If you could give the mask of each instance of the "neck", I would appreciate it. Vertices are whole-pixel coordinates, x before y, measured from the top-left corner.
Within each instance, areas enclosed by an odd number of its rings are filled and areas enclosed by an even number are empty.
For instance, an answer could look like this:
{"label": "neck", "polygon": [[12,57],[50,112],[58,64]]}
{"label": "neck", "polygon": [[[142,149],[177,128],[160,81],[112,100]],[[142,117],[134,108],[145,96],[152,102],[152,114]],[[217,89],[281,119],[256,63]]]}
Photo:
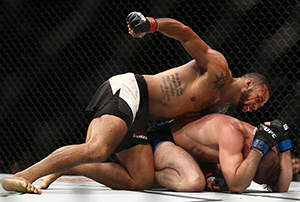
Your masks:
{"label": "neck", "polygon": [[242,92],[243,84],[240,78],[233,78],[233,81],[228,85],[227,90],[222,93],[221,96],[221,101],[219,102],[224,102],[234,104],[232,105],[236,106],[240,99]]}

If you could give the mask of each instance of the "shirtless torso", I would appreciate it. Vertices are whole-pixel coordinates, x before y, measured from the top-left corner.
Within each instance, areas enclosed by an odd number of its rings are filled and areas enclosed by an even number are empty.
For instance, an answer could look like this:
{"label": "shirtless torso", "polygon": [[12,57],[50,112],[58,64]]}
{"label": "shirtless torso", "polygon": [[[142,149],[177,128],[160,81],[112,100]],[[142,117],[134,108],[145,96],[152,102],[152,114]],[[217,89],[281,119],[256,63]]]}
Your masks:
{"label": "shirtless torso", "polygon": [[204,111],[216,104],[221,102],[224,106],[228,106],[229,102],[224,101],[222,94],[233,81],[232,75],[229,69],[225,59],[219,52],[211,51],[211,57],[216,57],[216,60],[211,61],[210,67],[202,71],[197,62],[193,60],[179,67],[175,68],[153,75],[144,75],[146,81],[148,86],[149,96],[150,115],[154,114],[160,118],[177,118],[181,116],[197,116],[202,115]]}
{"label": "shirtless torso", "polygon": [[[254,87],[254,78],[243,79],[237,78],[232,78],[226,59],[221,53],[211,48],[189,27],[176,20],[168,18],[161,18],[153,21],[157,31],[168,37],[178,40],[193,59],[186,64],[154,75],[144,75],[147,84],[149,97],[149,112],[150,118],[157,118],[172,119],[180,117],[190,117],[202,115],[204,112],[217,104],[220,108],[224,104],[232,104],[236,107],[241,105],[244,112],[254,110],[265,104],[269,97],[268,88],[264,85]],[[84,165],[96,162],[103,162],[117,147],[124,138],[128,131],[128,127],[125,120],[113,114],[104,114],[103,116],[95,118],[91,121],[87,133],[87,139],[86,143],[77,145],[70,145],[56,150],[42,161],[19,173],[10,179],[7,179],[2,182],[4,189],[10,191],[18,191],[36,193],[41,193],[41,191],[33,186],[32,182],[41,177],[46,175],[71,168],[78,165]],[[107,182],[100,181],[108,186],[113,188],[138,190],[147,188],[152,184],[154,177],[153,157],[150,144],[134,147],[130,150],[123,150],[123,164],[127,163],[125,168],[116,168],[122,170],[123,175],[115,175],[111,168],[109,170],[111,178],[118,177],[118,181],[109,179]],[[137,29],[137,26],[146,22],[144,16],[138,13],[134,12],[133,17],[128,18],[129,33],[134,37],[140,36],[131,29]],[[248,93],[246,97],[241,101],[242,94]],[[134,96],[128,94],[132,99],[136,101]],[[107,177],[109,172],[103,172]],[[139,21],[132,23],[132,19]],[[94,176],[99,176],[99,171]],[[144,173],[148,174],[147,180]],[[133,154],[138,155],[133,158]],[[142,158],[146,162],[141,162]],[[132,173],[126,173],[132,171]]]}
{"label": "shirtless torso", "polygon": [[[275,176],[279,177],[278,187],[272,187],[272,191],[287,191],[291,178],[291,162],[289,152],[280,153],[269,150],[268,154],[263,157],[255,149],[251,149],[256,127],[227,115],[214,113],[207,115],[201,118],[185,124],[179,119],[169,123],[170,129],[176,145],[170,141],[163,141],[155,147],[154,159],[156,171],[156,178],[160,184],[174,190],[189,191],[198,191],[204,189],[206,182],[202,169],[202,163],[219,164],[223,175],[228,185],[229,189],[233,192],[241,193],[249,186],[252,180],[254,180],[260,183],[266,182],[265,175],[271,173],[269,176]],[[279,160],[280,158],[281,173],[276,173],[279,167]],[[272,164],[276,165],[276,169],[271,169]],[[257,169],[261,165],[263,169]],[[167,134],[169,132],[163,131]],[[258,175],[255,174],[259,171]]]}

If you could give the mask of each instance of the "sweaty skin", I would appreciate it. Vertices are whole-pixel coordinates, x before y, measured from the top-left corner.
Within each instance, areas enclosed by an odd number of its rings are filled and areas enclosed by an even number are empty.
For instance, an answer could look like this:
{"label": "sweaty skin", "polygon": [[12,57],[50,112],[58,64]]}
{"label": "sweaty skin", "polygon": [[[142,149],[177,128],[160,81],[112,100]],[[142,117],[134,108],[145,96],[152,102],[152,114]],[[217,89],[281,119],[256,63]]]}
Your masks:
{"label": "sweaty skin", "polygon": [[[216,108],[222,112],[226,111],[228,105],[233,104],[236,108],[240,103],[243,107],[244,111],[250,111],[250,109],[256,109],[264,104],[269,99],[269,95],[268,91],[259,91],[249,94],[250,98],[256,98],[251,100],[246,99],[241,102],[241,97],[245,91],[254,88],[254,79],[250,79],[233,78],[228,66],[227,61],[221,53],[211,48],[189,27],[184,25],[176,20],[167,18],[156,19],[159,28],[158,31],[164,35],[179,41],[193,59],[189,62],[181,66],[153,75],[144,75],[148,87],[149,101],[149,114],[151,118],[174,119],[180,117],[193,117],[205,114],[208,109]],[[2,183],[3,188],[8,191],[41,192],[35,187],[33,191],[30,184],[41,177],[54,173],[65,171],[79,165],[105,161],[124,138],[129,129],[124,120],[116,116],[106,114],[92,120],[87,131],[87,136],[92,137],[85,143],[81,144],[64,146],[56,150],[44,159],[36,164],[18,173],[11,178],[5,179]],[[154,179],[153,158],[150,144],[146,144],[147,149],[139,149],[136,153],[142,154],[148,162],[144,162],[146,166],[143,166],[141,162],[131,170],[119,167],[122,171],[118,178],[123,180],[110,180],[106,180],[108,186],[126,189],[143,189],[149,187]],[[141,169],[137,169],[140,165],[148,175],[146,180]],[[129,28],[129,33],[135,37],[135,33]],[[130,159],[125,158],[124,162],[129,162]],[[107,172],[112,172],[112,169],[107,169]],[[112,178],[117,175],[111,174]],[[259,88],[266,89],[266,87],[260,87]],[[119,181],[125,182],[123,185]]]}
{"label": "sweaty skin", "polygon": [[[181,121],[175,121],[170,124],[177,146],[170,142],[162,142],[157,148],[154,155],[156,174],[156,178],[162,186],[178,191],[202,191],[205,187],[206,181],[202,172],[204,168],[203,163],[207,164],[221,165],[221,170],[226,179],[228,186],[232,192],[241,193],[249,186],[252,180],[260,184],[264,184],[264,177],[268,172],[274,161],[279,159],[275,152],[269,152],[262,161],[260,152],[250,150],[253,139],[253,135],[255,131],[255,127],[247,123],[238,120],[230,116],[219,114],[212,114],[183,126]],[[74,167],[67,171],[46,176],[39,188],[46,188],[61,175],[68,174],[74,174],[83,175],[91,178],[98,182],[103,183],[103,172],[107,178],[108,176],[107,172],[104,172],[103,167],[108,163],[94,163],[92,164],[86,164]],[[289,151],[280,154],[280,161],[282,165],[282,171],[280,175],[278,187],[272,191],[287,192],[292,177],[290,155]],[[185,150],[192,154],[193,158],[188,154]],[[201,164],[200,169],[198,163]]]}
{"label": "sweaty skin", "polygon": [[[200,72],[197,62],[193,60],[186,64],[154,75],[144,75],[149,91],[149,96],[153,99],[150,99],[150,113],[158,115],[159,118],[177,118],[181,116],[196,116],[201,114],[204,110],[209,108],[218,103],[222,103],[226,106],[228,106],[228,102],[224,98],[222,101],[222,92],[226,90],[233,79],[226,63],[225,59],[221,67],[213,68],[209,68],[210,71],[204,72]],[[210,53],[213,54],[219,55],[216,53]]]}
{"label": "sweaty skin", "polygon": [[[224,114],[210,114],[191,122],[184,124],[185,121],[180,120],[176,120],[170,123],[170,126],[176,145],[170,142],[162,142],[156,149],[154,154],[155,168],[157,169],[156,178],[160,184],[171,189],[179,191],[202,191],[205,187],[206,181],[202,172],[197,163],[189,157],[188,153],[192,155],[195,160],[199,163],[207,163],[220,164],[222,173],[226,180],[230,191],[237,193],[243,193],[253,180],[262,180],[255,175],[262,157],[261,153],[255,150],[251,149],[253,138],[256,128],[249,124]],[[279,180],[278,187],[274,187],[273,191],[286,192],[292,179],[292,175],[290,151],[280,153],[279,157],[281,166],[281,172]],[[195,183],[189,176],[193,176],[199,178]],[[276,156],[276,153],[271,154]]]}
{"label": "sweaty skin", "polygon": [[249,154],[251,145],[253,140],[253,132],[255,127],[250,124],[238,120],[234,118],[230,117],[226,115],[215,114],[211,114],[194,121],[179,129],[182,125],[180,121],[175,121],[171,124],[171,128],[173,135],[175,141],[178,146],[181,146],[189,152],[200,162],[220,163],[219,158],[219,150],[222,145],[219,145],[223,134],[224,128],[231,127],[235,130],[240,132],[231,134],[233,135],[242,137],[238,137],[244,141],[238,144],[243,144],[243,148],[242,153],[244,158]]}
{"label": "sweaty skin", "polygon": [[[184,25],[176,20],[168,18],[160,18],[156,19],[159,28],[158,31],[166,36],[178,40],[193,59],[189,62],[181,66],[167,70],[163,72],[153,75],[144,75],[148,87],[149,95],[150,116],[157,118],[172,119],[184,116],[187,117],[193,117],[205,114],[205,111],[208,111],[216,105],[218,105],[218,111],[223,112],[227,110],[228,105],[232,104],[237,107],[244,90],[248,89],[253,84],[253,80],[242,81],[238,78],[233,78],[227,62],[224,56],[219,52],[213,49],[209,46],[189,27]],[[269,98],[269,93],[266,87],[257,89],[263,91],[257,91],[250,95],[252,99],[243,101],[242,111],[247,111],[256,110],[265,104]],[[129,33],[134,37],[139,37],[139,34],[135,33],[128,24]]]}

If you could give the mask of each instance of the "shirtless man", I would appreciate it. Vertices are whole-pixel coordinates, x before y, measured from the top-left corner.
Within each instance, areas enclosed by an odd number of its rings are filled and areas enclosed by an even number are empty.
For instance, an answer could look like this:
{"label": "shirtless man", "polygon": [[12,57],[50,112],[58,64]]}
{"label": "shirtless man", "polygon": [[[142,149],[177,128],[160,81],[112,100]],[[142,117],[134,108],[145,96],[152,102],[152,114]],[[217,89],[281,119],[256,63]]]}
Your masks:
{"label": "shirtless man", "polygon": [[[154,159],[156,171],[156,180],[163,186],[178,191],[202,191],[206,185],[205,175],[201,170],[197,162],[220,164],[221,170],[224,177],[231,192],[240,193],[244,192],[253,180],[261,184],[267,184],[272,191],[284,192],[288,191],[289,185],[292,179],[292,165],[290,149],[293,147],[285,135],[278,143],[280,152],[279,156],[280,160],[271,167],[266,163],[271,162],[271,156],[259,170],[257,169],[262,158],[264,159],[269,149],[257,139],[260,134],[266,135],[261,124],[255,134],[255,127],[247,123],[226,115],[220,114],[210,114],[184,125],[182,120],[176,120],[170,123],[160,124],[149,129],[148,136],[160,141],[155,141],[155,147]],[[278,135],[287,133],[288,127],[282,122],[275,119],[267,129],[273,130]],[[271,149],[277,142],[273,142],[270,147]],[[265,138],[264,142],[270,141]],[[276,157],[276,153],[271,154]],[[264,167],[270,168],[268,171]],[[275,179],[278,175],[278,180]]]}
{"label": "shirtless man", "polygon": [[190,62],[154,75],[140,75],[129,73],[112,77],[100,86],[86,110],[93,113],[93,119],[90,123],[87,133],[87,141],[82,144],[65,146],[56,150],[47,157],[36,164],[16,174],[11,178],[3,180],[2,185],[5,190],[38,193],[42,192],[31,184],[37,179],[43,176],[68,169],[81,164],[105,161],[113,152],[117,152],[121,158],[126,169],[119,167],[108,168],[106,172],[111,173],[118,173],[115,180],[104,180],[103,184],[116,189],[145,189],[152,185],[154,178],[154,170],[152,149],[150,144],[145,141],[143,135],[135,135],[134,132],[141,130],[147,123],[149,118],[157,118],[169,120],[184,116],[198,116],[213,108],[224,113],[230,104],[242,111],[248,111],[255,110],[266,103],[269,98],[269,88],[267,80],[259,74],[249,74],[239,78],[233,78],[226,60],[222,54],[208,46],[191,28],[173,19],[165,18],[158,19],[146,18],[140,13],[132,11],[127,18],[130,34],[134,37],[140,37],[146,33],[158,31],[168,37],[178,40],[193,58]]}
{"label": "shirtless man", "polygon": [[[154,144],[155,175],[158,182],[161,186],[177,191],[202,191],[205,187],[217,189],[213,183],[206,183],[206,178],[210,176],[216,176],[217,172],[213,166],[217,164],[221,165],[221,172],[225,177],[230,191],[237,193],[242,193],[250,184],[252,180],[260,184],[266,184],[273,191],[278,191],[282,192],[287,191],[292,177],[291,160],[289,149],[291,149],[291,144],[287,141],[280,141],[279,146],[280,154],[272,150],[277,148],[269,149],[265,145],[261,146],[252,143],[254,138],[258,141],[258,134],[253,138],[256,128],[247,123],[226,115],[220,114],[211,114],[189,123],[183,127],[183,120],[176,120],[170,123],[159,124],[149,129],[148,133],[148,137],[161,140]],[[113,163],[94,163],[92,164],[82,164],[74,167],[66,171],[50,175],[44,178],[43,182],[39,188],[46,188],[59,177],[66,174],[71,174],[84,175],[102,184],[104,176],[106,179],[113,177],[106,173],[103,176],[105,165]],[[270,128],[280,136],[286,133],[282,127],[284,124],[275,120]],[[255,133],[266,135],[261,128]],[[174,139],[177,145],[174,144]]]}

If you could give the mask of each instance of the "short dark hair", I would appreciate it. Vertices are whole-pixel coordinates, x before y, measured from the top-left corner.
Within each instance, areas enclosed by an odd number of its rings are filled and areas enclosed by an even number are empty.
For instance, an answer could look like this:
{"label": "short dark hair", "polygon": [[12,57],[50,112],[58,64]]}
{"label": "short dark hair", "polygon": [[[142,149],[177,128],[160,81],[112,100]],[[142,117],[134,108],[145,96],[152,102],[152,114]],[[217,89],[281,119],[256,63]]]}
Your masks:
{"label": "short dark hair", "polygon": [[254,82],[253,85],[256,87],[262,85],[266,85],[268,89],[269,93],[270,94],[271,94],[271,90],[269,82],[267,78],[263,75],[259,73],[253,72],[252,73],[248,73],[242,76],[241,78],[245,79],[252,78]]}

